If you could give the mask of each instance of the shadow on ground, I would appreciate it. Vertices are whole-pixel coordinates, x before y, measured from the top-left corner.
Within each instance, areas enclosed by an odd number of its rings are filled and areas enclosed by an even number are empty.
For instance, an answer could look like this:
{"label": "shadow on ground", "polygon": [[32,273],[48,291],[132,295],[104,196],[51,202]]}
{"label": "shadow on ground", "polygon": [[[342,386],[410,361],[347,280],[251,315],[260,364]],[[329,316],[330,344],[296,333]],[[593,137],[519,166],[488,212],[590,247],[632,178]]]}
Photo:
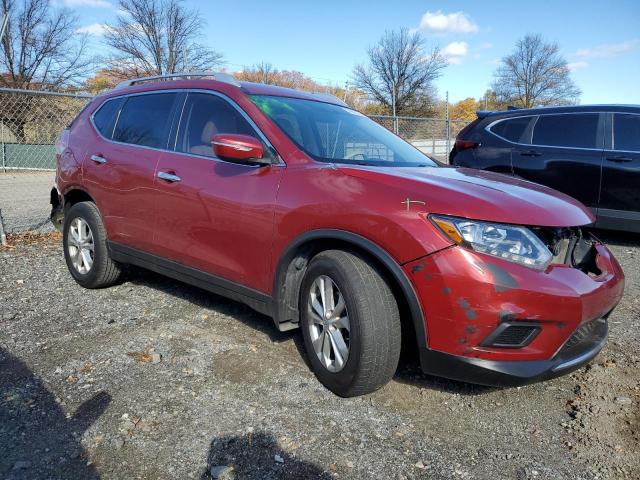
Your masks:
{"label": "shadow on ground", "polygon": [[80,442],[81,435],[105,410],[112,399],[106,392],[100,392],[82,404],[72,417],[68,418],[56,401],[54,396],[23,362],[5,350],[0,348],[0,478],[7,479],[65,478],[84,479],[100,478],[97,470],[88,461],[87,454]]}
{"label": "shadow on ground", "polygon": [[[141,268],[131,267],[127,274],[127,281],[137,285],[144,285],[185,300],[200,307],[217,311],[224,315],[231,316],[248,326],[268,336],[271,341],[275,343],[294,342],[297,349],[307,368],[311,368],[299,329],[281,333],[274,325],[272,319],[255,311],[244,305],[198,288]],[[421,372],[416,348],[412,345],[404,344],[399,367],[393,380],[418,387],[465,395],[475,395],[482,394],[496,389],[426,375]],[[409,332],[402,337],[407,337],[413,333]]]}
{"label": "shadow on ground", "polygon": [[259,432],[240,436],[222,437],[214,439],[211,443],[207,464],[207,469],[202,473],[201,480],[208,480],[216,477],[211,475],[212,471],[219,472],[226,467],[233,467],[233,475],[222,476],[221,478],[252,479],[260,480],[267,479],[331,479],[331,475],[312,463],[304,461],[283,452],[270,434]]}

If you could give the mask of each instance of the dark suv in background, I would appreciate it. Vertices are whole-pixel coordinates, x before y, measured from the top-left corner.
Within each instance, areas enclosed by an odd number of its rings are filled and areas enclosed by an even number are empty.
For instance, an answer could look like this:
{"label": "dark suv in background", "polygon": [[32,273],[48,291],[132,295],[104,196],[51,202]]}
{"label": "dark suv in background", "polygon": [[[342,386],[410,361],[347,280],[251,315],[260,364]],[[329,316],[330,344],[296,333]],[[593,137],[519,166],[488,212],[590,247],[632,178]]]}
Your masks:
{"label": "dark suv in background", "polygon": [[596,227],[640,232],[640,106],[599,105],[595,106],[580,106],[528,109],[518,109],[496,112],[478,112],[478,118],[461,131],[450,154],[451,165],[477,168],[510,174],[556,189],[577,199],[590,208],[597,218]]}

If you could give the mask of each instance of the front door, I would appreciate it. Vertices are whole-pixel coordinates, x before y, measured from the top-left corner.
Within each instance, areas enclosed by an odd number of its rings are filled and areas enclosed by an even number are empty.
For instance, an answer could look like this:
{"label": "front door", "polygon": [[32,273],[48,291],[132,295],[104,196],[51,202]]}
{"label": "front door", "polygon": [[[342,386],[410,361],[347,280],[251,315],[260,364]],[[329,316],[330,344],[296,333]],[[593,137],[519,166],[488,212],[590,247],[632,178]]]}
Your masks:
{"label": "front door", "polygon": [[514,174],[526,179],[555,189],[575,198],[595,211],[598,205],[603,145],[604,118],[605,114],[593,113],[574,113],[570,114],[546,114],[540,115],[534,125],[530,144],[517,145],[512,152],[512,161]]}
{"label": "front door", "polygon": [[629,230],[640,231],[640,114],[622,113],[615,113],[611,115],[612,125],[612,137],[611,144],[604,153],[601,195],[598,211],[598,226],[605,228],[609,227]]}
{"label": "front door", "polygon": [[[256,166],[233,163],[215,157],[211,143],[212,136],[217,133],[234,133],[250,135],[265,141],[240,111],[226,99],[213,93],[195,93],[188,93],[184,106],[175,144],[175,151],[163,155],[158,165],[155,183],[157,210],[155,237],[161,256],[182,264],[264,292],[271,292],[271,286],[266,274],[269,265],[274,229],[273,217],[277,193],[284,165]],[[277,158],[275,153],[265,142],[265,154]]]}

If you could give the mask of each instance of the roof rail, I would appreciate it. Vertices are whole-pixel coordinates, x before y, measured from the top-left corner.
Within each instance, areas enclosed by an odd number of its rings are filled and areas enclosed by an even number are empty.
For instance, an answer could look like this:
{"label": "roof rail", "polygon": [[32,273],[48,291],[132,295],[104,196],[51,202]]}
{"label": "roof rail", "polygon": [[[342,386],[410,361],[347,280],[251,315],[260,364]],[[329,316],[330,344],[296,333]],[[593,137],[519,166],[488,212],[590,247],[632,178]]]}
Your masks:
{"label": "roof rail", "polygon": [[161,81],[183,79],[188,79],[210,77],[215,80],[230,84],[236,86],[240,87],[240,82],[231,75],[223,72],[186,72],[182,73],[178,73],[150,76],[126,80],[119,83],[115,88],[116,89],[122,88],[145,82]]}

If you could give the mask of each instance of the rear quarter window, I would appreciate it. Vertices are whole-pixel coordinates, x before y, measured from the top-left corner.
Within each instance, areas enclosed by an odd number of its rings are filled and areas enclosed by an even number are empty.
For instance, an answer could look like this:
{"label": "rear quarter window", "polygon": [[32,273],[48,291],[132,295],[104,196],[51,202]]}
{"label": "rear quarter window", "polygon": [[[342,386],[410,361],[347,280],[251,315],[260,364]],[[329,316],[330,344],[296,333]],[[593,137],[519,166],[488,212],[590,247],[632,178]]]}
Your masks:
{"label": "rear quarter window", "polygon": [[518,117],[499,121],[489,128],[491,132],[505,139],[515,143],[529,143],[529,139],[524,139],[527,128],[533,117]]}
{"label": "rear quarter window", "polygon": [[95,127],[101,135],[111,140],[112,137],[114,126],[122,101],[121,97],[115,99],[110,99],[104,102],[93,115],[93,122]]}
{"label": "rear quarter window", "polygon": [[532,145],[579,148],[596,148],[599,118],[599,114],[595,113],[586,113],[582,114],[556,114],[540,115],[534,127],[532,139]]}

